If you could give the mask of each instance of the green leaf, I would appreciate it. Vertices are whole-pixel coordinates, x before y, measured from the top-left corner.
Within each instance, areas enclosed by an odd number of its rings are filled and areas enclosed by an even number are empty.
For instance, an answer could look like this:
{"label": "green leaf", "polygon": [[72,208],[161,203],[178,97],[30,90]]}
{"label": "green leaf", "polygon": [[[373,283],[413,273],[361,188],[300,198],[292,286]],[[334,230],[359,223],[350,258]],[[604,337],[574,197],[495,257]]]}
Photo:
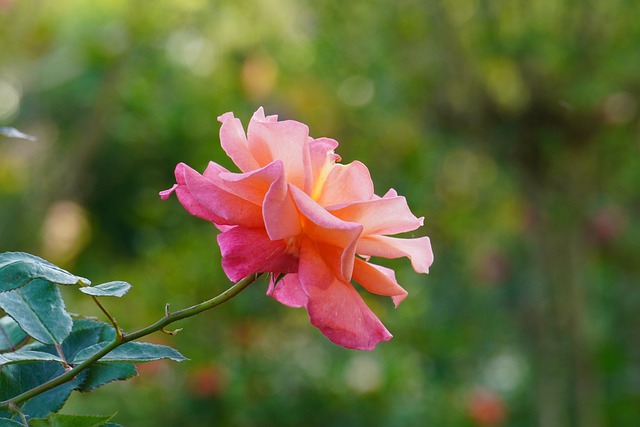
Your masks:
{"label": "green leaf", "polygon": [[0,127],[0,135],[5,137],[23,139],[34,141],[36,140],[36,138],[30,135],[24,133],[14,128],[10,127]]}
{"label": "green leaf", "polygon": [[5,418],[0,418],[0,427],[16,427],[16,426],[20,427],[24,427],[24,425],[20,422]]}
{"label": "green leaf", "polygon": [[5,316],[0,319],[0,353],[10,351],[14,351],[22,344],[28,340],[28,336],[10,316]]}
{"label": "green leaf", "polygon": [[[30,399],[20,405],[22,411],[29,417],[44,418],[61,409],[71,392],[75,390],[90,391],[111,381],[127,379],[136,374],[135,367],[129,363],[109,363],[97,363],[79,374],[71,381]],[[59,376],[64,373],[64,369],[60,363],[42,362],[33,362],[8,364],[0,368],[0,401],[10,399],[35,387]],[[74,319],[72,331],[59,347],[67,360],[74,360],[78,354],[90,348],[94,348],[97,343],[101,348],[105,341],[112,340],[115,335],[114,328],[106,323],[87,319]],[[57,350],[55,345],[45,344],[34,342],[23,347],[19,352],[28,352],[44,359],[51,360],[57,357]],[[11,417],[8,413],[0,410],[0,416]],[[11,357],[9,353],[4,353],[3,357]],[[31,283],[24,288],[30,287]]]}
{"label": "green leaf", "polygon": [[[73,330],[69,336],[62,344],[62,350],[67,360],[73,360],[79,352],[98,343],[113,340],[115,332],[112,326],[102,322],[85,319],[73,319]],[[90,391],[108,383],[119,380],[125,380],[138,374],[134,365],[129,363],[123,363],[109,362],[107,363],[97,363],[88,368],[83,382],[79,385],[78,390],[84,392]],[[37,343],[37,345],[29,345],[28,350],[47,352],[51,354],[56,354],[55,346]]]}
{"label": "green leaf", "polygon": [[0,293],[0,307],[17,322],[26,333],[35,339],[46,344],[60,344],[70,334],[72,327],[72,319],[66,311],[59,289],[55,284],[41,279],[36,279],[28,284],[12,291]]}
{"label": "green leaf", "polygon": [[[111,362],[140,363],[163,359],[168,359],[180,362],[187,359],[176,350],[167,346],[149,343],[129,342],[115,349],[100,359],[100,362]],[[78,354],[72,363],[74,365],[82,362],[94,354],[109,343],[103,342],[85,349]]]}
{"label": "green leaf", "polygon": [[103,416],[81,415],[53,414],[45,419],[33,419],[29,421],[30,427],[95,427],[104,426],[115,415]]}
{"label": "green leaf", "polygon": [[39,351],[29,350],[20,350],[10,353],[0,354],[0,366],[5,365],[19,363],[24,363],[40,361],[51,361],[61,363],[65,362],[60,357],[49,353]]}
{"label": "green leaf", "polygon": [[[115,334],[113,331],[113,327],[103,322],[85,319],[74,319],[72,331],[60,346],[63,353],[67,361],[73,360],[79,352],[100,342],[112,339]],[[47,345],[37,342],[23,347],[23,350],[29,350],[45,352],[52,354],[59,354],[55,345]]]}
{"label": "green leaf", "polygon": [[96,296],[108,296],[121,297],[132,287],[129,283],[122,281],[113,281],[102,284],[94,286],[90,286],[80,287],[79,290],[84,293],[89,295]]}
{"label": "green leaf", "polygon": [[[6,400],[21,394],[64,373],[64,369],[60,364],[47,362],[33,362],[26,364],[16,364],[3,366],[0,372],[0,400]],[[79,386],[84,380],[86,373],[82,371],[75,379],[36,396],[19,405],[22,412],[29,417],[47,417],[50,413],[57,412],[63,406],[71,392]]]}
{"label": "green leaf", "polygon": [[81,321],[75,320],[73,326],[72,332],[62,345],[62,350],[67,360],[73,360],[77,354],[86,348],[104,340],[103,336],[109,331],[113,331],[113,327],[105,323],[99,321],[79,320]]}
{"label": "green leaf", "polygon": [[85,380],[81,385],[78,390],[82,392],[86,392],[91,391],[108,383],[119,380],[125,380],[137,375],[137,370],[134,364],[122,363],[98,363],[93,365],[89,369]]}
{"label": "green leaf", "polygon": [[77,318],[73,320],[73,331],[74,333],[82,331],[90,331],[97,334],[98,338],[91,344],[93,344],[104,341],[108,341],[112,340],[115,336],[115,331],[114,327],[109,324],[99,320],[83,318]]}
{"label": "green leaf", "polygon": [[[79,352],[99,342],[110,341],[115,337],[115,331],[113,327],[105,323],[84,319],[76,319],[74,322],[73,330],[69,337],[63,344],[63,352],[68,360],[73,360]],[[113,381],[120,380],[125,380],[138,374],[134,365],[123,363],[97,363],[89,367],[84,381],[77,390],[84,392],[90,391]]]}
{"label": "green leaf", "polygon": [[86,284],[90,284],[89,280],[72,274],[36,256],[30,254],[19,252],[4,252],[0,254],[0,292],[9,291],[13,289],[19,288],[34,280],[40,279],[54,283],[64,285],[74,285],[81,281]]}

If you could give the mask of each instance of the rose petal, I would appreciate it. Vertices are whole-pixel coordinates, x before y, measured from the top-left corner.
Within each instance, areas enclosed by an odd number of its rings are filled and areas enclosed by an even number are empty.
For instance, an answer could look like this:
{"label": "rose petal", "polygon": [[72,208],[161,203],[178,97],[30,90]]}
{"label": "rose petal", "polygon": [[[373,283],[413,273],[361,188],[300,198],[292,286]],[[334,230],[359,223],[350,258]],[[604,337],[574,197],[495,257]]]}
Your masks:
{"label": "rose petal", "polygon": [[397,191],[394,189],[389,189],[386,194],[382,197],[385,198],[397,197],[398,195]]}
{"label": "rose petal", "polygon": [[369,308],[352,286],[347,283],[335,279],[332,285],[326,289],[315,287],[309,288],[309,300],[307,304],[307,310],[310,318],[311,324],[318,328],[329,340],[343,347],[360,350],[373,350],[379,342],[391,340],[392,335]]}
{"label": "rose petal", "polygon": [[224,167],[212,161],[210,161],[202,175],[213,182],[219,185],[220,181],[219,175],[228,173],[234,175],[244,175],[242,174],[234,174]]}
{"label": "rose petal", "polygon": [[295,121],[265,122],[251,119],[248,129],[248,141],[249,149],[259,165],[263,166],[280,159],[284,165],[286,181],[304,190],[306,182],[308,187],[311,182],[311,171],[304,167],[309,164],[308,129],[306,125]]}
{"label": "rose petal", "polygon": [[311,192],[307,192],[314,198],[318,197],[321,191],[327,176],[335,162],[340,161],[340,156],[334,152],[338,145],[337,141],[327,138],[319,138],[317,139],[309,138],[310,167],[312,172],[312,181]]}
{"label": "rose petal", "polygon": [[333,245],[317,241],[314,241],[315,245],[319,253],[327,265],[331,270],[335,276],[347,281],[351,280],[353,272],[353,264],[355,257],[347,258],[349,255],[345,253],[344,249]]}
{"label": "rose petal", "polygon": [[317,242],[324,243],[341,249],[340,263],[341,267],[342,278],[348,281],[351,277],[356,244],[362,231],[362,225],[341,220],[332,215],[314,201],[306,194],[294,186],[289,185],[289,191],[300,213],[303,218],[302,223],[304,234]]}
{"label": "rose petal", "polygon": [[178,186],[178,184],[174,184],[170,189],[164,190],[159,192],[159,194],[162,200],[166,200],[172,194]]}
{"label": "rose petal", "polygon": [[175,175],[177,183],[170,190],[166,190],[162,193],[167,197],[171,194],[170,191],[175,192],[179,201],[190,214],[217,224],[226,222],[226,221],[206,206],[203,206],[192,194],[186,186],[185,175],[185,170],[190,168],[186,165],[180,162],[175,169]]}
{"label": "rose petal", "polygon": [[374,194],[374,188],[369,171],[363,163],[356,161],[346,165],[335,164],[326,176],[324,183],[320,182],[315,185],[322,189],[316,196],[314,191],[314,199],[322,206],[328,207],[345,203],[352,203],[357,201],[370,200]]}
{"label": "rose petal", "polygon": [[396,307],[405,299],[408,293],[397,283],[394,272],[392,269],[369,263],[356,257],[354,266],[353,279],[368,291],[375,294],[392,297]]}
{"label": "rose petal", "polygon": [[259,107],[253,115],[251,120],[255,120],[261,122],[268,122],[272,123],[278,121],[278,115],[275,115],[265,116],[263,107]]}
{"label": "rose petal", "polygon": [[273,183],[284,175],[283,167],[281,162],[277,161],[258,169],[245,173],[233,173],[226,171],[222,171],[215,175],[215,171],[219,170],[220,166],[210,161],[209,166],[203,175],[208,178],[218,186],[233,194],[238,196],[257,205],[262,205],[266,195],[269,189]]}
{"label": "rose petal", "polygon": [[241,171],[246,172],[256,169],[260,167],[249,151],[248,142],[240,120],[234,117],[233,113],[229,112],[218,117],[218,121],[222,123],[220,131],[220,139],[222,148],[225,152],[239,168]]}
{"label": "rose petal", "polygon": [[431,247],[429,238],[425,236],[420,238],[407,239],[376,235],[368,235],[361,238],[358,243],[356,250],[358,254],[369,256],[375,256],[392,259],[403,257],[408,257],[415,271],[419,273],[428,273],[429,267],[433,262],[434,257]]}
{"label": "rose petal", "polygon": [[281,303],[290,307],[306,307],[308,300],[308,296],[304,291],[298,279],[297,274],[292,273],[286,275],[277,282],[279,283],[274,283],[275,279],[271,279],[267,294]]}
{"label": "rose petal", "polygon": [[270,240],[264,229],[252,229],[240,227],[234,227],[219,234],[217,239],[221,249],[223,269],[230,280],[235,282],[251,274],[259,272],[270,272],[276,274],[297,272],[298,261],[297,257],[287,252],[287,243],[281,240],[277,241]]}
{"label": "rose petal", "polygon": [[301,254],[298,278],[308,297],[307,309],[312,325],[316,326],[330,341],[347,348],[363,350],[372,350],[380,341],[387,341],[393,337],[380,321],[367,306],[353,287],[347,282],[342,281],[335,277],[318,252],[313,248],[312,243],[303,243]]}
{"label": "rose petal", "polygon": [[[186,165],[180,164],[181,178],[178,178],[178,167],[176,171],[176,177],[180,185],[180,179],[184,180],[185,186],[179,186],[176,190],[181,203],[196,201],[201,208],[198,212],[206,212],[214,215],[210,218],[206,218],[216,223],[230,225],[238,225],[251,228],[263,226],[261,207],[229,192],[220,187],[210,180]],[[195,215],[201,216],[189,211]]]}
{"label": "rose petal", "polygon": [[361,202],[352,203],[337,209],[328,209],[332,214],[341,219],[346,221],[359,223],[364,226],[363,235],[374,234],[395,234],[414,230],[423,225],[423,218],[417,218],[411,212],[404,197],[399,196],[383,198]]}
{"label": "rose petal", "polygon": [[[298,235],[302,230],[302,224],[295,204],[289,193],[287,184],[284,177],[281,173],[277,180],[272,183],[264,199],[262,209],[265,227],[269,236],[272,240],[285,239]],[[276,161],[275,163],[282,165],[281,161]]]}

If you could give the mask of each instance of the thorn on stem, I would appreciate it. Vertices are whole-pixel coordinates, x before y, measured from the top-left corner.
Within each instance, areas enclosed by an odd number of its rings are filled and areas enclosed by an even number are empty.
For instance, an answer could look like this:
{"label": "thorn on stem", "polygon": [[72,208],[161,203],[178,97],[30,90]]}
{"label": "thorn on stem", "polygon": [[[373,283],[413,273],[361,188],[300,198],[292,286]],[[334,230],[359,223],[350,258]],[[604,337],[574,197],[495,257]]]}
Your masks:
{"label": "thorn on stem", "polygon": [[117,322],[114,319],[113,324],[115,328],[117,337],[120,342],[123,342],[125,337],[125,335],[119,326]]}

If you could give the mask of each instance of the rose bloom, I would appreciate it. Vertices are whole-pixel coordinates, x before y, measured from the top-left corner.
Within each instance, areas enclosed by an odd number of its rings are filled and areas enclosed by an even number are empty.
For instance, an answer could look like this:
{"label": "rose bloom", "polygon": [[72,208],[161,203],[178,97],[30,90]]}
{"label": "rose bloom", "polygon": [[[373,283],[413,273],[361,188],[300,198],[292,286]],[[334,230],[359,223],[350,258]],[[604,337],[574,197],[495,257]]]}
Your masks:
{"label": "rose bloom", "polygon": [[371,350],[379,343],[393,337],[362,299],[351,282],[355,282],[371,293],[391,297],[396,307],[408,294],[396,281],[394,271],[370,262],[370,257],[398,258],[408,257],[416,273],[426,273],[433,260],[429,237],[403,239],[388,236],[398,233],[412,231],[423,225],[423,219],[412,215],[405,199],[390,189],[383,197],[377,196],[367,167],[358,160],[346,165],[338,163],[341,159],[334,151],[338,145],[336,140],[325,138],[311,139],[307,125],[294,121],[278,121],[277,115],[265,116],[262,107],[251,118],[246,135],[239,119],[229,112],[217,118],[222,123],[220,134],[222,148],[242,172],[234,173],[211,161],[202,175],[182,162],[175,169],[176,185],[160,193],[164,200],[173,193],[188,212],[213,223],[221,232],[218,236],[224,273],[234,282],[256,272],[273,272],[267,294],[289,307],[306,307],[311,323],[333,342],[346,348]]}

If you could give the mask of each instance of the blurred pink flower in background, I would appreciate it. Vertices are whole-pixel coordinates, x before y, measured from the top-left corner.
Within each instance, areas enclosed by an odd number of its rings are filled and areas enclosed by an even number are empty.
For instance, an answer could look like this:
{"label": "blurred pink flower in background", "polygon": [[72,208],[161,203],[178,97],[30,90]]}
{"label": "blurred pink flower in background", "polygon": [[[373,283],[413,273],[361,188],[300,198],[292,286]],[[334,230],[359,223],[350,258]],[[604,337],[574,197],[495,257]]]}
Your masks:
{"label": "blurred pink flower in background", "polygon": [[[242,172],[234,173],[211,161],[202,175],[182,162],[175,169],[177,184],[159,194],[165,199],[175,192],[180,202],[189,213],[214,223],[221,232],[217,237],[222,253],[222,266],[230,280],[236,281],[256,272],[274,273],[267,293],[285,305],[306,308],[312,324],[333,342],[347,348],[372,350],[379,342],[389,340],[392,336],[364,302],[352,284],[352,279],[371,293],[392,297],[396,307],[408,294],[396,281],[394,271],[370,262],[370,257],[396,258],[408,257],[416,273],[426,273],[433,260],[429,237],[403,239],[388,236],[414,230],[423,225],[423,218],[418,218],[411,213],[405,199],[391,189],[382,197],[376,196],[368,168],[358,160],[344,166],[335,152],[338,142],[327,138],[311,139],[307,125],[294,121],[278,121],[277,116],[265,116],[261,107],[253,114],[246,135],[239,119],[229,112],[219,117],[221,123],[220,138],[223,149]],[[280,274],[287,274],[280,280],[275,280]]]}

